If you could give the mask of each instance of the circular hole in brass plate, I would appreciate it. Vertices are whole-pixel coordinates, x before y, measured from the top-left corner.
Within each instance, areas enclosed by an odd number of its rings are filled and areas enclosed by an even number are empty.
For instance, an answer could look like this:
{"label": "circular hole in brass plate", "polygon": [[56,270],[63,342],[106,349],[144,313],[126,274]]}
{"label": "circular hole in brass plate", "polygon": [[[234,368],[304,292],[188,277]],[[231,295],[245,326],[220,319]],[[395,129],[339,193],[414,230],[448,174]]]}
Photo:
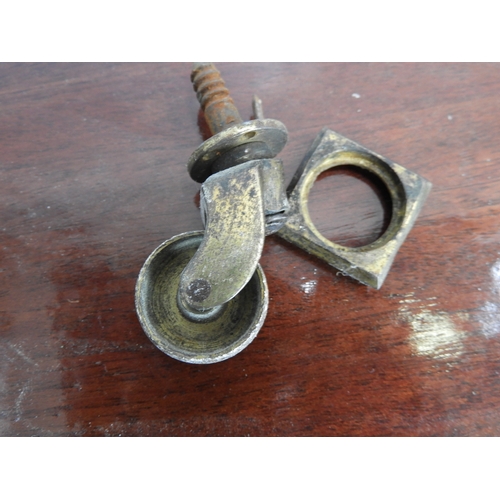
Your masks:
{"label": "circular hole in brass plate", "polygon": [[337,165],[320,174],[315,181],[309,194],[308,203],[308,209],[310,217],[318,231],[327,239],[345,247],[356,248],[368,245],[378,240],[385,232],[390,224],[393,210],[391,195],[385,183],[379,176],[368,170],[354,165]]}

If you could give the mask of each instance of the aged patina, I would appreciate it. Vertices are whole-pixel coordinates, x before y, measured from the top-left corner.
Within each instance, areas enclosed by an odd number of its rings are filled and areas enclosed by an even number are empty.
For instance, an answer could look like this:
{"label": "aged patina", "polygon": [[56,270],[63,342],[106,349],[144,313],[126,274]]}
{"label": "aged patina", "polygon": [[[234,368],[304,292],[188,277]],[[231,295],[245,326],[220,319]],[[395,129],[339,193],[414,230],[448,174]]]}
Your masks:
{"label": "aged patina", "polygon": [[[165,353],[181,361],[204,364],[225,360],[237,354],[253,340],[264,323],[269,301],[266,279],[259,263],[266,235],[274,233],[363,283],[378,289],[382,285],[396,254],[414,223],[432,185],[420,176],[327,128],[321,130],[285,192],[283,163],[275,157],[287,143],[288,133],[282,122],[264,118],[260,98],[253,98],[254,119],[244,123],[220,75],[212,63],[195,63],[191,80],[213,136],[201,144],[190,157],[187,165],[190,176],[202,184],[200,194],[201,215],[206,231],[181,234],[163,243],[149,256],[140,273],[136,288],[136,309],[143,328],[154,344]],[[376,176],[386,187],[391,199],[392,214],[387,230],[375,241],[359,248],[348,248],[326,239],[314,225],[308,212],[308,196],[313,185],[321,172],[341,166],[353,166]]]}
{"label": "aged patina", "polygon": [[[291,206],[287,222],[278,235],[309,253],[314,255],[346,274],[369,286],[379,289],[383,284],[394,258],[416,219],[431,188],[431,184],[419,175],[328,129],[324,129],[317,137],[288,187],[289,201]],[[377,240],[367,245],[355,248],[349,248],[330,241],[319,232],[312,221],[308,209],[308,201],[310,190],[320,174],[330,169],[346,165],[358,167],[373,174],[381,180],[391,196],[392,214],[388,228]]]}

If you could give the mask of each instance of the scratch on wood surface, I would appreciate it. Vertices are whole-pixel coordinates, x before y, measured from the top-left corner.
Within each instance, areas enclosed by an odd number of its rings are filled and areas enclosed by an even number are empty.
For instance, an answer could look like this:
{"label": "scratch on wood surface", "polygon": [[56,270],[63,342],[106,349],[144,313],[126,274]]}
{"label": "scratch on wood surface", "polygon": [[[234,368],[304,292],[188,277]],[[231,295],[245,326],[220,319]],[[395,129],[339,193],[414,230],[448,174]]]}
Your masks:
{"label": "scratch on wood surface", "polygon": [[15,406],[14,410],[16,415],[15,422],[18,422],[22,417],[22,404],[30,385],[28,381],[23,387],[20,392],[17,398],[16,399]]}
{"label": "scratch on wood surface", "polygon": [[10,343],[8,343],[9,348],[11,349],[20,357],[25,361],[30,364],[38,367],[38,363],[34,361],[28,356],[27,356],[21,348],[14,344]]}

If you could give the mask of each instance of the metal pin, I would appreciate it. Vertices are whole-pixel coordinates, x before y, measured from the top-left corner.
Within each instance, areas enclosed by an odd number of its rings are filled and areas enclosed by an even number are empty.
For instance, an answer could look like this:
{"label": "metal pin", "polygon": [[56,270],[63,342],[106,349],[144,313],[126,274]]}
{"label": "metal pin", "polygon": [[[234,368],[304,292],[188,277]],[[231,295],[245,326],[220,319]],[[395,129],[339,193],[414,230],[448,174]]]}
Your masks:
{"label": "metal pin", "polygon": [[256,119],[263,120],[264,118],[263,107],[262,100],[256,95],[254,95],[252,101],[253,114],[255,118]]}

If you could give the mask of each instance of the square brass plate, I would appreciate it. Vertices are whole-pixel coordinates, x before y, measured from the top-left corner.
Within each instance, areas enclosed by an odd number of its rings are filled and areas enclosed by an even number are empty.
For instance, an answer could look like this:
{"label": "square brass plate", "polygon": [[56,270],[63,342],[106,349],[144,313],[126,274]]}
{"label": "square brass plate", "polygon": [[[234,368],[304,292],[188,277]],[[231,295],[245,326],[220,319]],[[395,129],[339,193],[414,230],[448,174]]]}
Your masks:
{"label": "square brass plate", "polygon": [[[399,249],[414,223],[432,186],[430,182],[419,175],[358,144],[329,129],[323,129],[304,158],[288,189],[290,206],[290,213],[287,224],[276,234],[309,253],[325,261],[334,267],[365,284],[377,289],[381,287]],[[392,216],[388,227],[382,236],[375,241],[362,247],[350,248],[335,243],[327,239],[317,230],[310,217],[307,205],[309,193],[317,177],[323,172],[332,168],[351,165],[368,171],[377,176],[385,185],[390,194],[392,203]]]}

